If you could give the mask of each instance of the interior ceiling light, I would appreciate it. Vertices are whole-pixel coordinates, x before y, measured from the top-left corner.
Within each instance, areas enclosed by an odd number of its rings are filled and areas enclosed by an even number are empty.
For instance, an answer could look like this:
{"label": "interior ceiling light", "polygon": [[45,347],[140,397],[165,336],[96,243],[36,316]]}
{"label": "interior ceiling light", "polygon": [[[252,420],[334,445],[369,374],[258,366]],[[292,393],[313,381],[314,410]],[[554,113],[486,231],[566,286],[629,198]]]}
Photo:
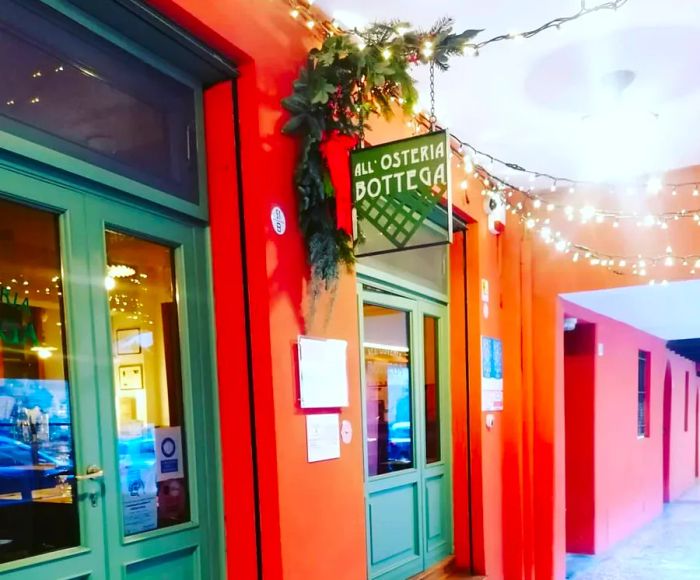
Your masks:
{"label": "interior ceiling light", "polygon": [[57,349],[56,347],[44,346],[36,346],[31,348],[31,351],[36,353],[39,358],[43,360],[50,358]]}
{"label": "interior ceiling light", "polygon": [[107,275],[112,278],[128,278],[133,276],[136,274],[136,270],[132,267],[125,265],[109,265],[107,269]]}

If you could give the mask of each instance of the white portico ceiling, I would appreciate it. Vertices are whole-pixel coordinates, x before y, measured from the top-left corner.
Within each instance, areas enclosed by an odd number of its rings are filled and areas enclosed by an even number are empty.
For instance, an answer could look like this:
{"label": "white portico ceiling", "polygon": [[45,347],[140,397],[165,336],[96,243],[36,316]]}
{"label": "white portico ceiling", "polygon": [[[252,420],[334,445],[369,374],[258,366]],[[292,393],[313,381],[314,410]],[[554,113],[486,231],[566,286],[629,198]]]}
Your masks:
{"label": "white portico ceiling", "polygon": [[603,290],[571,293],[561,295],[565,300],[624,323],[665,340],[700,339],[700,281],[692,280],[665,284],[645,285]]}
{"label": "white portico ceiling", "polygon": [[[437,74],[437,113],[441,123],[478,149],[535,171],[580,179],[620,179],[700,164],[700,48],[700,3],[696,0],[631,0],[617,11],[602,11],[528,39],[495,43],[484,48],[479,57],[453,58],[449,72]],[[485,28],[477,40],[487,39],[498,34],[525,31],[557,17],[571,15],[579,9],[581,0],[492,0],[472,1],[440,0],[316,0],[320,7],[347,27],[359,26],[376,21],[397,19],[409,21],[417,28],[426,28],[443,16],[454,17],[457,31],[469,28]],[[426,66],[415,69],[424,106],[428,103]],[[612,83],[630,83],[612,106],[607,98]],[[605,0],[586,0],[590,6]]]}

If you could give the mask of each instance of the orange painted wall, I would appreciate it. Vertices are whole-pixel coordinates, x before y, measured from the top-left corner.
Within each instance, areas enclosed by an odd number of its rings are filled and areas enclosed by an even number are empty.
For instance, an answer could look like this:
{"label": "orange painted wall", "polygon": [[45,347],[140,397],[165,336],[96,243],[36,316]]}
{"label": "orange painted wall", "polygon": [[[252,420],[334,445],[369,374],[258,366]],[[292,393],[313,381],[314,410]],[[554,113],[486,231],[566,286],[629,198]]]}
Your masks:
{"label": "orange painted wall", "polygon": [[[305,330],[306,271],[302,243],[295,223],[296,205],[292,182],[297,144],[279,132],[286,116],[280,105],[315,39],[300,23],[290,18],[287,4],[281,0],[148,0],[152,5],[218,50],[236,59],[240,66],[240,146],[249,297],[264,577],[272,580],[357,579],[365,578],[365,542],[360,397],[355,286],[352,275],[342,279],[335,308],[326,325],[323,310]],[[466,193],[456,190],[456,203],[474,222],[467,235],[468,364],[471,441],[472,551],[475,571],[488,573],[490,578],[562,578],[564,558],[564,458],[563,353],[559,292],[619,285],[626,281],[607,272],[577,265],[545,248],[510,217],[505,235],[497,238],[486,232],[480,185],[471,179]],[[349,343],[351,404],[341,415],[353,424],[355,436],[338,461],[308,465],[305,455],[305,417],[298,408],[294,343],[301,332],[346,339]],[[488,430],[481,410],[479,352],[482,334],[504,339],[505,410],[496,414],[494,429]],[[455,483],[465,489],[466,424],[453,422],[456,442]],[[468,564],[468,510],[458,501],[456,546],[460,563]],[[404,123],[374,123],[370,140],[378,142],[407,135]],[[255,566],[241,569],[234,541],[229,541],[229,573],[234,578],[254,578]],[[283,237],[273,234],[268,217],[274,203],[287,214],[288,231]],[[244,377],[220,370],[220,388],[234,394],[244,388]],[[241,466],[225,462],[225,493],[235,489],[234,479],[251,475]],[[489,317],[483,316],[479,292],[482,277],[490,282]],[[454,400],[466,418],[466,382],[453,385]],[[612,232],[603,234],[605,224],[591,228],[594,241],[615,246]],[[234,182],[228,194],[223,180],[213,187],[225,212],[225,196],[238,193]],[[224,246],[226,221],[212,222],[212,238]],[[235,504],[227,502],[227,528],[231,531],[238,525]],[[224,336],[228,320],[218,304],[218,336]],[[221,276],[219,288],[237,283],[233,273],[230,279]],[[217,289],[216,303],[229,299],[225,291]],[[653,234],[648,243],[658,245],[660,235]],[[464,172],[455,165],[456,184]],[[222,113],[220,123],[230,123],[230,116]],[[695,240],[687,230],[688,246]]]}
{"label": "orange painted wall", "polygon": [[[264,579],[307,580],[320,577],[353,580],[365,577],[365,549],[361,427],[357,331],[354,277],[345,277],[339,286],[337,304],[329,321],[325,317],[326,304],[321,304],[315,322],[305,327],[306,270],[304,252],[295,218],[297,211],[292,179],[296,158],[296,142],[280,133],[285,116],[279,101],[286,95],[314,39],[292,20],[283,2],[153,0],[152,5],[239,64],[240,135],[248,275],[257,445],[262,538],[262,572]],[[349,342],[350,407],[341,411],[341,418],[350,420],[355,433],[351,445],[342,445],[341,459],[313,464],[307,463],[305,414],[299,409],[295,342],[302,333],[345,339]],[[243,565],[243,556],[233,541],[228,541],[229,578],[256,578],[256,568]],[[225,461],[224,494],[234,495],[237,479],[251,476],[243,465]],[[224,401],[246,388],[243,374],[220,376],[220,389],[229,393]],[[272,230],[269,217],[273,205],[279,205],[287,215],[287,234],[278,237]],[[235,536],[237,527],[248,523],[236,520],[235,497],[227,503],[227,533]],[[229,181],[230,190],[210,187],[210,196],[236,196],[236,183]],[[212,239],[216,239],[227,226],[225,217],[212,222]],[[225,340],[229,320],[224,316],[217,319],[219,340]],[[230,300],[225,292],[216,292],[216,304]],[[223,112],[217,122],[226,125],[232,123],[231,117]],[[244,439],[225,443],[225,448],[246,444]],[[225,206],[215,202],[213,211],[225,210]],[[217,253],[223,246],[213,247],[215,267]],[[224,428],[224,437],[234,431]],[[234,163],[233,148],[228,154]]]}

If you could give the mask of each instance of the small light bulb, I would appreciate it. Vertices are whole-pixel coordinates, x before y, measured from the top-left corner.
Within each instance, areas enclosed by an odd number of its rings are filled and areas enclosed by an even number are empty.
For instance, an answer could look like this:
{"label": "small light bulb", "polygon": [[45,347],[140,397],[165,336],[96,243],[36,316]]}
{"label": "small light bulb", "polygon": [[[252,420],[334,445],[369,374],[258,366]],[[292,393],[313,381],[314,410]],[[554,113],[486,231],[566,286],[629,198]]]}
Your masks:
{"label": "small light bulb", "polygon": [[547,206],[547,211],[551,212],[552,211],[553,211],[555,207],[554,204],[550,203]]}
{"label": "small light bulb", "polygon": [[292,18],[298,18],[299,14],[300,14],[299,11],[300,10],[294,9],[290,11],[290,16],[291,14]]}
{"label": "small light bulb", "polygon": [[695,197],[696,197],[700,196],[700,191],[697,186],[696,186],[693,191],[692,195]]}
{"label": "small light bulb", "polygon": [[535,199],[533,203],[533,207],[536,209],[538,209],[540,208],[542,204],[541,200],[537,199]]}
{"label": "small light bulb", "polygon": [[468,187],[468,181],[466,180],[462,180],[460,183],[460,185],[461,189],[466,190]]}
{"label": "small light bulb", "polygon": [[531,218],[526,221],[526,226],[529,230],[530,229],[534,228],[535,224],[535,220]]}
{"label": "small light bulb", "polygon": [[660,178],[656,177],[649,178],[647,185],[647,192],[653,195],[657,195],[661,190],[663,186]]}
{"label": "small light bulb", "polygon": [[385,48],[382,53],[382,55],[386,61],[390,59],[392,54],[390,50],[387,48]]}

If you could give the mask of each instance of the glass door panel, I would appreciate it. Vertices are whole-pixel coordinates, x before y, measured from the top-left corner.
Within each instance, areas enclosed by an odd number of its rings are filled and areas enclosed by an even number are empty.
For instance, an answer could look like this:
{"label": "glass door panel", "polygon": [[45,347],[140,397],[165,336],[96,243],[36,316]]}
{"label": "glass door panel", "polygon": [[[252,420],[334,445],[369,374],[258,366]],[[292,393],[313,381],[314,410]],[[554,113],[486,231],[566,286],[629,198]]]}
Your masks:
{"label": "glass door panel", "polygon": [[425,460],[427,464],[441,461],[440,396],[440,380],[438,352],[439,346],[438,342],[437,321],[435,317],[424,315],[423,320],[424,360],[424,392]]}
{"label": "glass door panel", "polygon": [[409,314],[402,311],[368,304],[363,305],[367,433],[368,475],[373,476],[409,469],[414,466],[410,345]]}
{"label": "glass door panel", "polygon": [[87,268],[87,242],[84,236],[85,204],[82,196],[71,190],[16,170],[0,157],[0,575],[3,579],[44,578],[102,577],[105,569],[102,470],[98,431],[93,342],[89,306],[90,297]]}
{"label": "glass door panel", "polygon": [[432,302],[401,296],[370,286],[361,286],[363,361],[363,395],[364,403],[367,525],[369,577],[373,580],[393,580],[410,577],[426,569],[451,553],[452,524],[449,460],[449,378],[446,354],[447,328],[445,307]]}
{"label": "glass door panel", "polygon": [[189,508],[184,429],[184,414],[180,360],[179,331],[172,248],[115,231],[106,231],[107,270],[105,284],[108,293],[113,351],[120,479],[124,533],[130,535],[189,521]]}
{"label": "glass door panel", "polygon": [[217,393],[210,338],[213,326],[205,229],[158,214],[102,199],[91,198],[86,210],[90,238],[97,240],[90,249],[90,270],[99,282],[92,285],[96,349],[101,355],[97,361],[105,461],[105,486],[108,527],[103,538],[109,552],[109,578],[217,578],[221,576],[222,533]]}
{"label": "glass door panel", "polygon": [[0,257],[0,563],[24,558],[79,545],[80,539],[75,479],[75,463],[73,425],[65,336],[58,215],[0,200],[0,236],[3,242]]}

